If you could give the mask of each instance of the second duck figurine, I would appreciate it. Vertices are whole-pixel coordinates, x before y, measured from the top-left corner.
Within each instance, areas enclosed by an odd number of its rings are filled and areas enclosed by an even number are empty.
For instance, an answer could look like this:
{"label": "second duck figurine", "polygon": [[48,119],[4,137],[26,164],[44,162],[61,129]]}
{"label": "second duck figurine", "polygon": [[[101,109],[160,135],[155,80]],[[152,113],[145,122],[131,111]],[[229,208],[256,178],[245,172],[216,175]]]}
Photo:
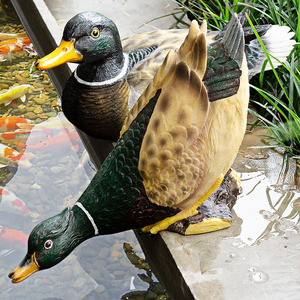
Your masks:
{"label": "second duck figurine", "polygon": [[[118,30],[113,21],[96,12],[84,12],[78,14],[68,21],[64,29],[61,45],[51,53],[37,62],[37,68],[42,69],[49,69],[66,62],[74,62],[80,64],[67,82],[62,95],[62,109],[69,121],[91,137],[116,141],[119,137],[119,133],[126,117],[135,102],[150,82],[169,51],[178,49],[187,35],[187,30],[160,30],[137,35],[121,41]],[[294,33],[289,33],[289,27],[281,26],[262,25],[255,27],[269,52],[284,62],[296,41],[290,40]],[[264,53],[258,49],[260,45],[251,28],[245,28],[244,32],[246,44],[245,50],[250,77],[259,73],[265,59]],[[224,35],[224,32],[209,32],[207,36],[207,44],[219,39]],[[244,15],[240,15],[239,18],[242,24],[247,20]],[[274,60],[273,65],[278,66],[278,62]]]}

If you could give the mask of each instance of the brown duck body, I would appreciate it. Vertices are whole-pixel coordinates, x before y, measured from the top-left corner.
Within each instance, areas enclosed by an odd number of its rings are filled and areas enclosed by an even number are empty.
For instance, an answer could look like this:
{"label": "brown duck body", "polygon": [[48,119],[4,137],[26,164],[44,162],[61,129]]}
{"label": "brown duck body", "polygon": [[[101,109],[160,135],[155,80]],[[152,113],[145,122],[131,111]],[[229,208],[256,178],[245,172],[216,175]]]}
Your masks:
{"label": "brown duck body", "polygon": [[[161,104],[156,106],[146,132],[140,152],[139,167],[148,198],[153,203],[163,206],[169,206],[183,210],[188,208],[199,199],[201,199],[215,183],[221,174],[225,174],[231,166],[235,158],[245,133],[249,96],[248,70],[245,55],[242,59],[240,83],[236,94],[218,101],[209,101],[208,95],[203,83],[199,84],[191,80],[191,71],[182,70],[184,75],[179,76],[178,68],[173,68],[171,63],[183,57],[189,66],[189,59],[193,59],[186,51],[184,46],[179,51],[178,58],[169,55],[152,82],[141,96],[137,103],[130,112],[121,133],[125,131],[145,104],[150,99],[155,95],[156,90],[162,86]],[[194,67],[199,77],[205,79],[206,65],[206,56],[200,55],[202,61],[196,60],[198,66]],[[195,33],[190,29],[190,34],[185,43],[189,43]],[[194,47],[204,48],[206,44]],[[181,100],[185,98],[185,104]]]}

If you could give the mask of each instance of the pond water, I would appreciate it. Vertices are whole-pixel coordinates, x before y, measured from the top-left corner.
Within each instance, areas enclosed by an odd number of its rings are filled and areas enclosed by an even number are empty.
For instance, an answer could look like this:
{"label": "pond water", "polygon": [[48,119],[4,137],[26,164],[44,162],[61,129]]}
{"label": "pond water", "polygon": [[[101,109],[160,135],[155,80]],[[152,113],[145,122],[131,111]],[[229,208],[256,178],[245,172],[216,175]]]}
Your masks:
{"label": "pond water", "polygon": [[256,132],[246,135],[239,153],[235,162],[234,167],[239,173],[242,182],[243,192],[236,204],[235,211],[242,220],[241,231],[239,239],[248,245],[259,245],[263,240],[267,240],[276,236],[283,236],[287,233],[292,232],[297,234],[300,230],[300,224],[299,205],[300,201],[299,184],[299,170],[295,160],[289,159],[284,154],[283,149],[274,147],[265,144],[264,135],[266,131],[260,132],[257,130]]}
{"label": "pond water", "polygon": [[[147,291],[150,285],[139,278],[138,274],[144,273],[147,280],[155,291],[153,295],[165,293],[149,270],[147,263],[141,258],[142,252],[132,231],[89,240],[76,249],[65,261],[50,270],[39,272],[21,283],[13,285],[7,276],[26,255],[28,235],[34,226],[43,220],[59,212],[66,206],[72,206],[87,186],[95,171],[85,152],[75,128],[67,121],[59,110],[59,100],[46,72],[39,71],[34,66],[37,56],[24,31],[9,1],[2,0],[0,4],[0,90],[2,94],[0,98],[0,136],[1,140],[0,159],[0,191],[1,195],[0,208],[0,284],[1,288],[0,299],[103,299],[134,299],[136,291]],[[124,251],[122,246],[124,242],[128,243]],[[7,97],[2,97],[8,90]],[[136,253],[132,252],[131,245]],[[10,48],[4,47],[10,44]]]}

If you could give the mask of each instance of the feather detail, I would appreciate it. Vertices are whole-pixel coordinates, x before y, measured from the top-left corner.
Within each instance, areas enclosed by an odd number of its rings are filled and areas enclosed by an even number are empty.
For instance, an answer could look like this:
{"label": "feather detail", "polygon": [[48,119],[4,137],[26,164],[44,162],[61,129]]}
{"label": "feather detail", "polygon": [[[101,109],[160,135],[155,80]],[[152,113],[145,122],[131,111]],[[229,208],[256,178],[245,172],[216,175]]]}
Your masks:
{"label": "feather detail", "polygon": [[[267,30],[265,34],[261,36],[261,39],[266,48],[267,52],[271,55],[275,57],[282,62],[285,62],[296,42],[296,41],[292,39],[295,33],[290,32],[290,27],[286,26],[273,25]],[[249,67],[249,79],[255,75],[260,72],[263,64],[266,59],[265,53],[261,50],[261,45],[257,39],[252,39],[246,49],[247,58]],[[275,69],[276,68],[281,65],[279,62],[271,57],[271,61]],[[265,70],[270,70],[272,69],[269,63],[267,63]]]}
{"label": "feather detail", "polygon": [[[188,35],[178,51],[170,51],[155,77],[131,111],[123,129],[124,130],[153,96],[158,89],[162,90],[155,107],[142,143],[139,162],[139,168],[147,195],[151,202],[163,206],[173,206],[182,202],[193,193],[197,182],[202,175],[203,163],[199,157],[201,157],[194,146],[206,121],[209,107],[209,103],[206,89],[201,79],[205,73],[206,65],[206,43],[205,34],[201,32],[196,22],[193,22]],[[206,31],[205,23],[201,30]]]}

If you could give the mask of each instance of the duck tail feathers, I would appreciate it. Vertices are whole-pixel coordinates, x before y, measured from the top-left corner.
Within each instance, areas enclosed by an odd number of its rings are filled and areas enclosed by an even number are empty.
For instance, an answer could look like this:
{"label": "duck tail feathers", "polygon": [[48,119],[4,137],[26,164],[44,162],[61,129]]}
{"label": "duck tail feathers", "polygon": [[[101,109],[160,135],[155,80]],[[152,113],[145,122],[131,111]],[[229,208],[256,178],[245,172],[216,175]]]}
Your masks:
{"label": "duck tail feathers", "polygon": [[[296,41],[292,39],[295,33],[291,32],[289,26],[269,25],[263,25],[261,26],[256,26],[256,29],[259,34],[262,41],[266,48],[267,52],[271,55],[271,61],[275,69],[276,68],[281,65],[281,62],[285,62],[288,56],[292,50],[296,42]],[[253,39],[249,38],[245,50],[248,64],[249,72],[249,79],[260,72],[266,57],[264,53],[261,49],[261,46],[258,40],[255,36],[252,30],[247,28],[248,35],[249,37],[253,36]],[[270,70],[272,69],[271,65],[268,62],[264,70]],[[272,56],[276,57],[279,61],[275,60]]]}
{"label": "duck tail feathers", "polygon": [[243,29],[238,17],[236,14],[234,14],[226,29],[222,39],[215,42],[209,45],[208,49],[207,70],[204,76],[203,80],[208,92],[209,100],[211,102],[229,97],[235,95],[238,91],[240,87],[240,78],[242,74],[246,74],[246,70],[241,70],[244,54],[244,38]]}
{"label": "duck tail feathers", "polygon": [[[162,89],[162,95],[172,94],[172,99],[176,97],[181,99],[197,97],[201,98],[198,102],[205,116],[208,106],[205,85],[201,82],[206,70],[207,58],[206,36],[207,28],[206,22],[199,28],[198,23],[193,20],[188,35],[178,51],[170,50],[164,61],[154,77],[135,104],[129,113],[124,123],[121,133],[121,136],[143,108],[156,93],[158,89]],[[203,89],[201,93],[199,91]],[[174,91],[176,88],[176,94]]]}
{"label": "duck tail feathers", "polygon": [[206,44],[207,24],[205,20],[202,23],[200,29],[197,21],[193,20],[190,26],[189,32],[181,46],[178,51],[178,53],[180,60],[186,63],[193,70],[198,74],[201,79],[203,78],[206,69],[207,57],[206,48]]}
{"label": "duck tail feathers", "polygon": [[226,52],[232,60],[234,60],[239,64],[237,65],[241,66],[243,60],[244,50],[245,45],[243,29],[238,16],[235,12],[232,17],[229,23],[221,42],[224,46],[224,48]]}

